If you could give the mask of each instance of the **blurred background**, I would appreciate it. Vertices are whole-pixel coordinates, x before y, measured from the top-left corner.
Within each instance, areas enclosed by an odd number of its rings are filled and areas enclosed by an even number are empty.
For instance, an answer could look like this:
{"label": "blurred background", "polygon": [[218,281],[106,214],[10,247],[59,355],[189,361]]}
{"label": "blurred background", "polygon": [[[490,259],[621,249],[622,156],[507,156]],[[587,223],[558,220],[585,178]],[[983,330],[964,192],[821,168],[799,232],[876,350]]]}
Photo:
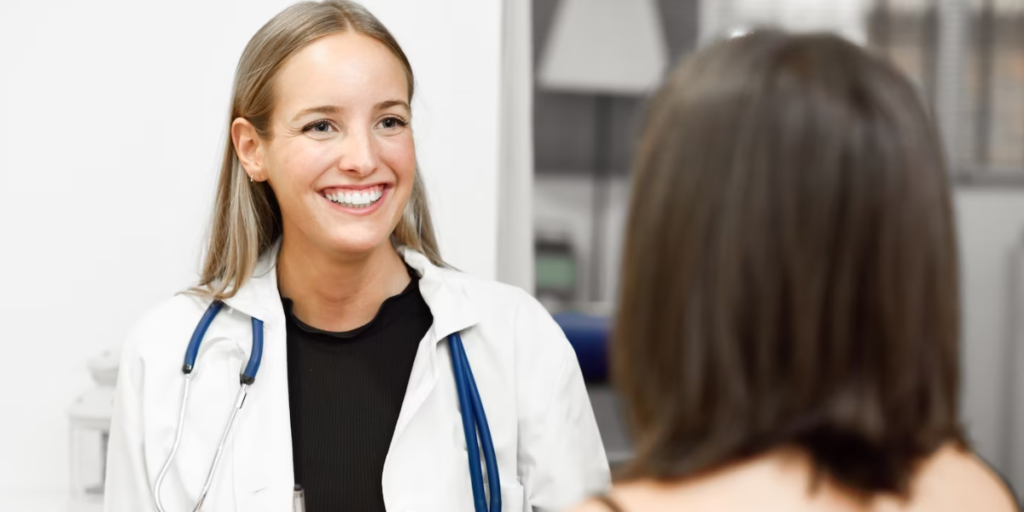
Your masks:
{"label": "blurred background", "polygon": [[[1024,0],[430,0],[363,0],[401,42],[418,76],[414,120],[418,150],[445,258],[460,269],[520,286],[537,295],[557,318],[576,347],[613,465],[630,454],[605,356],[608,317],[614,307],[632,156],[647,98],[675,62],[710,41],[765,25],[797,31],[834,31],[889,58],[911,77],[939,124],[949,153],[960,234],[964,315],[963,417],[978,452],[1024,490],[1024,230]],[[122,0],[34,2],[11,0],[0,3],[0,226],[4,235],[0,260],[0,318],[8,359],[0,378],[0,510],[94,510],[102,499],[102,457],[117,350],[133,321],[156,302],[190,285],[196,278],[226,125],[227,102],[235,63],[249,37],[290,0],[235,0],[144,3]]]}

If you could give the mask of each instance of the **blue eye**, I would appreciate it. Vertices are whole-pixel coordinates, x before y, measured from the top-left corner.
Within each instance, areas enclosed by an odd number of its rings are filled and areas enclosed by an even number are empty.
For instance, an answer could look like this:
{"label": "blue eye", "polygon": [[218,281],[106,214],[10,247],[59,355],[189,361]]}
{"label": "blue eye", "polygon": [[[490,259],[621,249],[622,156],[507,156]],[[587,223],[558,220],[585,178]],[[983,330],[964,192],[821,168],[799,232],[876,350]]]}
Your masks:
{"label": "blue eye", "polygon": [[327,133],[331,131],[333,127],[329,120],[319,120],[311,123],[305,126],[302,131],[305,133],[311,131],[319,133]]}
{"label": "blue eye", "polygon": [[408,124],[400,118],[393,116],[384,119],[380,122],[381,126],[386,129],[393,129],[406,126]]}

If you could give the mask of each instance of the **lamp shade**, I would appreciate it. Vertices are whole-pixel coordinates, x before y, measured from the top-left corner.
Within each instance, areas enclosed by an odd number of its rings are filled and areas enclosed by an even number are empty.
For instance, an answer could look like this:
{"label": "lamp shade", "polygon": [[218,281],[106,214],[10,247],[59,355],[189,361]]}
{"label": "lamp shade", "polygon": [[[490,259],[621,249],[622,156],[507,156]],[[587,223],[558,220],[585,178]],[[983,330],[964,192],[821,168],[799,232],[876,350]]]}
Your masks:
{"label": "lamp shade", "polygon": [[542,51],[538,77],[539,86],[547,90],[618,95],[641,95],[654,89],[661,83],[668,57],[662,24],[653,0],[562,0],[556,10],[548,40]]}

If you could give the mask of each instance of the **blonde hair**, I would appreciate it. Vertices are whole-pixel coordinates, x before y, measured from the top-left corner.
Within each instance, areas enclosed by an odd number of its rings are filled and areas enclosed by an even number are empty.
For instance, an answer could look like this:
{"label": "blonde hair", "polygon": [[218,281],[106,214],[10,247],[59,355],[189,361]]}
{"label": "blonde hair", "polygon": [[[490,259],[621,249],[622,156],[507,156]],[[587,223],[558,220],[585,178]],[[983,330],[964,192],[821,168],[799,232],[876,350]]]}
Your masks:
{"label": "blonde hair", "polygon": [[[289,7],[267,22],[249,41],[239,61],[236,71],[229,123],[240,117],[247,119],[264,139],[271,137],[270,122],[274,106],[273,80],[284,62],[291,56],[315,41],[326,36],[351,31],[373,38],[387,47],[398,58],[405,70],[408,86],[408,96],[411,103],[414,87],[412,68],[403,51],[385,26],[361,5],[347,0],[326,0],[322,2],[302,2]],[[239,162],[231,137],[228,133],[216,196],[211,229],[200,282],[193,292],[218,300],[230,297],[252,276],[260,256],[272,247],[282,234],[282,217],[275,195],[267,182],[252,183]],[[436,265],[443,265],[432,226],[424,185],[417,169],[411,194],[402,217],[392,235],[392,242],[412,248],[422,253]]]}

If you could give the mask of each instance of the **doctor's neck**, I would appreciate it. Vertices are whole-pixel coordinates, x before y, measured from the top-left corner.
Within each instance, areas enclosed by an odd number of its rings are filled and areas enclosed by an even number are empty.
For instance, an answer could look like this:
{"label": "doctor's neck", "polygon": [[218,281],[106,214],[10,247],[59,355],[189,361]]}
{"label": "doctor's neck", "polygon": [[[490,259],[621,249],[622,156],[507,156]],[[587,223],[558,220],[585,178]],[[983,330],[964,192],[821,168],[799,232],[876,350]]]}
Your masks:
{"label": "doctor's neck", "polygon": [[293,301],[293,314],[304,323],[324,331],[339,332],[352,330],[368,323],[373,319],[386,299],[402,292],[410,281],[404,262],[388,240],[368,253],[355,256],[334,254],[304,242],[303,237],[284,237],[282,242],[276,269],[280,295]]}

